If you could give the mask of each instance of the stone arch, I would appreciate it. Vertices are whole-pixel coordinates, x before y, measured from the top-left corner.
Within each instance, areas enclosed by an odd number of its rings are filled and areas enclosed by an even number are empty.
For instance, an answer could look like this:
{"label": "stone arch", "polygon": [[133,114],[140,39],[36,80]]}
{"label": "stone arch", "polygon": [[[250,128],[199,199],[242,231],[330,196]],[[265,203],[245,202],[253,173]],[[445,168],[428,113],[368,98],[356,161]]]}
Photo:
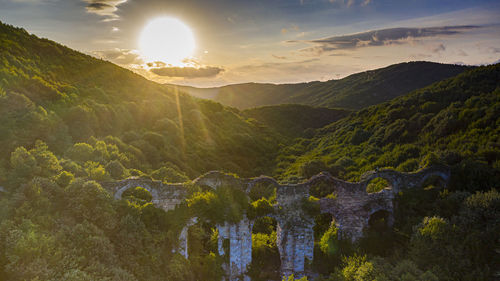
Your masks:
{"label": "stone arch", "polygon": [[362,236],[359,241],[362,247],[368,251],[366,252],[376,255],[385,255],[389,249],[391,249],[395,245],[393,225],[394,223],[394,217],[392,212],[386,208],[380,208],[377,210],[373,210],[366,219],[366,224],[363,230]]}
{"label": "stone arch", "polygon": [[247,195],[251,190],[253,188],[257,185],[260,184],[265,184],[274,186],[276,189],[280,187],[280,184],[273,178],[265,176],[262,176],[255,178],[248,182],[246,190]]}
{"label": "stone arch", "polygon": [[278,189],[280,185],[273,179],[268,177],[259,177],[249,182],[245,191],[245,192],[251,200],[256,200],[261,199],[254,196],[258,195],[253,193],[264,193],[264,197],[267,198],[273,193],[277,196]]}
{"label": "stone arch", "polygon": [[372,210],[369,214],[366,221],[366,226],[370,227],[373,222],[372,220],[375,219],[384,217],[386,221],[388,227],[392,227],[394,223],[394,216],[393,211],[392,209],[379,207]]}
{"label": "stone arch", "polygon": [[442,186],[445,187],[447,186],[449,179],[449,175],[446,174],[440,171],[434,171],[432,172],[426,173],[422,178],[419,183],[419,187],[423,187],[423,186],[426,182],[428,180],[433,177],[435,177],[439,179]]}
{"label": "stone arch", "polygon": [[312,179],[307,183],[309,195],[315,197],[319,199],[324,198],[334,198],[337,196],[339,187],[337,183],[330,177],[321,173],[320,176],[316,177]]}
{"label": "stone arch", "polygon": [[183,256],[184,256],[184,258],[188,259],[189,255],[188,250],[189,243],[188,238],[188,233],[189,227],[190,227],[198,222],[198,218],[197,217],[193,217],[188,221],[181,231],[179,235],[179,242],[177,250],[177,252]]}
{"label": "stone arch", "polygon": [[131,188],[140,187],[144,188],[145,189],[152,194],[152,202],[154,203],[158,202],[159,196],[157,190],[150,187],[152,186],[149,185],[144,183],[134,182],[128,182],[126,185],[121,187],[115,192],[114,197],[117,201],[118,200],[122,199],[122,196],[125,191]]}
{"label": "stone arch", "polygon": [[200,255],[202,256],[208,254],[209,251],[213,251],[215,252],[219,249],[211,247],[216,246],[211,243],[214,233],[215,235],[214,231],[218,230],[217,224],[209,220],[203,220],[195,217],[188,221],[188,222],[183,229],[186,235],[186,239],[183,247],[187,258]]}
{"label": "stone arch", "polygon": [[[367,179],[364,185],[364,191],[368,193],[375,193],[380,192],[386,189],[391,190],[393,190],[396,185],[394,180],[390,177],[387,177],[383,175],[376,175],[375,173],[375,175]],[[380,186],[381,184],[385,186]]]}

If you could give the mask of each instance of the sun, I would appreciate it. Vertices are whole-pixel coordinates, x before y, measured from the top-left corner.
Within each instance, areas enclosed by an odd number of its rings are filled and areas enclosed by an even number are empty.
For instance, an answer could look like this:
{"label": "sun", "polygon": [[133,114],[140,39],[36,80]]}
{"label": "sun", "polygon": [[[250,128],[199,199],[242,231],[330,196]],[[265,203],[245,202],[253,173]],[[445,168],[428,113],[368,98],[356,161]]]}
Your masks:
{"label": "sun", "polygon": [[175,18],[167,17],[160,17],[150,21],[143,29],[139,39],[139,45],[140,53],[148,60],[152,62],[157,61],[161,61],[168,64],[175,65],[181,65],[183,60],[191,56],[195,48],[195,41],[194,36],[190,28],[181,21]]}

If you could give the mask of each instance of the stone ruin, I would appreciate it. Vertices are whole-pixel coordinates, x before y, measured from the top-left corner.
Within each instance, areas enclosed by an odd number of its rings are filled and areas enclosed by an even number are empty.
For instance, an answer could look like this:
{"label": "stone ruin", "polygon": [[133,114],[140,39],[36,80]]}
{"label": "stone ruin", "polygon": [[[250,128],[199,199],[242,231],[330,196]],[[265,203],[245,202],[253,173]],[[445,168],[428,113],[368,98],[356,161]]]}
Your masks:
{"label": "stone ruin", "polygon": [[[368,226],[371,215],[379,211],[388,212],[388,225],[393,223],[394,206],[393,201],[400,191],[411,188],[420,188],[429,177],[438,177],[445,187],[449,181],[450,173],[449,167],[435,166],[410,173],[403,173],[388,169],[364,173],[359,182],[349,182],[338,179],[325,172],[319,174],[302,183],[296,184],[281,184],[272,178],[263,176],[257,178],[245,179],[215,171],[201,176],[190,183],[215,189],[221,186],[230,186],[244,191],[248,195],[256,184],[268,184],[276,187],[276,214],[271,215],[277,222],[277,244],[281,261],[281,275],[287,277],[293,274],[297,277],[306,276],[306,265],[313,260],[315,220],[300,207],[303,201],[309,199],[311,187],[319,183],[332,190],[334,195],[318,199],[321,213],[331,214],[338,229],[339,237],[348,238],[355,241],[362,237],[364,228]],[[246,274],[252,259],[252,235],[253,221],[245,216],[239,223],[226,222],[216,226],[219,232],[218,251],[220,255],[227,255],[229,261],[224,267],[227,281],[240,280],[251,280]],[[121,199],[123,192],[130,188],[143,187],[152,194],[152,204],[166,211],[173,210],[187,198],[187,184],[170,184],[148,179],[130,178],[121,181],[102,183],[103,187],[113,194],[115,199]],[[188,228],[198,222],[196,217],[187,222],[180,234],[177,252],[188,258]],[[378,192],[370,193],[366,191],[367,185],[375,178],[384,178],[390,186]]]}

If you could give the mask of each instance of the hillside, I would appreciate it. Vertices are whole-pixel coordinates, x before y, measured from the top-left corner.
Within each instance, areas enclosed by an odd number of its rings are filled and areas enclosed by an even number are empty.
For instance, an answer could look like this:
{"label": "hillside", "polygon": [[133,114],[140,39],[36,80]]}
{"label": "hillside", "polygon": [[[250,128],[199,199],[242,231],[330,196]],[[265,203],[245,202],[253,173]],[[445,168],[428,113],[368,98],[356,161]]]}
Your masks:
{"label": "hillside", "polygon": [[[87,56],[48,40],[31,35],[22,30],[0,23],[0,280],[111,281],[228,281],[225,271],[233,243],[245,244],[251,236],[252,261],[248,269],[253,281],[280,281],[281,256],[277,245],[287,239],[294,253],[303,252],[300,242],[308,236],[314,247],[314,259],[305,262],[316,281],[378,280],[491,280],[497,268],[500,224],[500,195],[495,189],[500,181],[500,64],[480,67],[390,101],[355,112],[302,105],[269,106],[240,111],[212,101],[202,100],[145,79],[113,64]],[[420,167],[443,163],[452,166],[452,182],[447,186],[430,177],[422,189],[402,190],[395,195],[393,215],[380,210],[372,213],[359,241],[353,242],[340,234],[334,214],[320,214],[320,202],[337,203],[336,187],[320,180],[311,183],[310,191],[292,186],[285,190],[295,200],[284,209],[277,205],[277,188],[265,178],[252,187],[240,178],[274,172],[281,180],[297,182],[320,171],[327,171],[340,178],[355,180],[367,169],[393,167],[401,171],[414,171]],[[171,199],[153,197],[166,190],[160,181],[185,183],[173,189],[174,202],[181,193],[186,196],[175,209],[166,211],[157,205]],[[211,169],[222,169],[238,175],[216,174],[230,179],[229,184],[207,175],[207,181],[222,185],[215,188],[189,180]],[[118,201],[106,188],[129,176],[135,176]],[[187,259],[179,253],[180,235],[190,219],[196,217],[198,222],[188,228]],[[368,185],[369,192],[377,192],[389,186],[376,179]],[[277,232],[282,227],[290,229],[279,243]],[[236,259],[241,259],[243,248],[237,246]],[[291,220],[278,224],[283,215],[290,215]],[[227,233],[220,236],[217,226],[223,226]],[[244,236],[244,242],[237,239],[229,232]],[[154,183],[159,189],[151,189],[144,182]],[[312,221],[296,216],[305,213]]]}
{"label": "hillside", "polygon": [[[400,208],[394,215],[394,226],[384,230],[385,217],[365,231],[365,236],[355,248],[339,240],[334,226],[325,232],[318,243],[321,250],[315,251],[316,269],[329,277],[321,280],[333,281],[344,280],[451,280],[495,280],[500,270],[498,250],[500,246],[498,235],[500,228],[500,196],[498,192],[500,177],[500,64],[477,68],[390,101],[361,110],[323,128],[314,137],[307,139],[298,139],[295,144],[282,148],[275,173],[284,181],[296,182],[322,171],[327,171],[337,177],[352,181],[359,180],[365,171],[389,168],[409,172],[433,165],[448,165],[451,169],[451,180],[445,187],[438,179],[431,178],[426,181],[424,190],[401,190],[393,202]],[[367,192],[375,192],[392,186],[386,181],[379,178],[372,181],[367,187]],[[325,186],[321,191],[326,193],[332,191]],[[340,264],[333,270],[331,264]],[[338,255],[344,255],[342,263]]]}
{"label": "hillside", "polygon": [[296,104],[284,104],[286,105],[266,106],[249,109],[242,111],[243,115],[249,118],[253,118],[277,132],[289,138],[294,138],[314,135],[316,129],[318,129],[345,117],[352,112],[347,110],[316,107]]}
{"label": "hillside", "polygon": [[[117,177],[141,173],[147,174],[166,166],[189,177],[195,177],[209,170],[221,169],[253,176],[262,174],[272,165],[273,152],[280,141],[273,137],[273,133],[242,116],[237,110],[225,107],[211,101],[201,100],[172,90],[110,63],[77,52],[46,39],[41,39],[22,30],[0,23],[0,155],[3,160],[0,165],[2,171],[8,168],[10,155],[17,147],[33,148],[36,140],[42,140],[58,157],[71,158],[76,143],[88,143],[92,155],[81,158],[73,172],[83,170],[90,160],[96,165],[106,167],[109,163],[124,168],[122,174]],[[0,181],[5,181],[5,172],[0,172]],[[179,180],[175,177],[166,180]]]}
{"label": "hillside", "polygon": [[[282,175],[283,179],[296,177],[308,165],[316,166],[320,169],[328,169],[334,174],[346,179],[358,179],[363,172],[384,167],[391,167],[403,171],[412,171],[435,161],[452,165],[458,165],[462,169],[477,162],[478,167],[489,166],[491,175],[482,179],[485,185],[474,187],[479,189],[494,186],[494,179],[500,175],[500,169],[498,165],[500,158],[500,130],[498,125],[500,121],[500,64],[470,70],[454,77],[385,103],[364,109],[325,127],[313,139],[301,139],[294,145],[284,148],[279,158],[277,175]],[[466,174],[473,171],[461,171]]]}
{"label": "hillside", "polygon": [[212,99],[221,103],[243,109],[265,105],[288,104],[303,104],[333,108],[343,108],[357,110],[386,101],[447,78],[452,77],[464,71],[470,67],[426,62],[410,62],[392,65],[384,68],[368,71],[351,75],[342,79],[323,82],[314,82],[295,84],[284,84],[278,85],[253,83],[230,85],[224,87],[203,89],[190,87],[181,87],[187,92],[197,97]]}

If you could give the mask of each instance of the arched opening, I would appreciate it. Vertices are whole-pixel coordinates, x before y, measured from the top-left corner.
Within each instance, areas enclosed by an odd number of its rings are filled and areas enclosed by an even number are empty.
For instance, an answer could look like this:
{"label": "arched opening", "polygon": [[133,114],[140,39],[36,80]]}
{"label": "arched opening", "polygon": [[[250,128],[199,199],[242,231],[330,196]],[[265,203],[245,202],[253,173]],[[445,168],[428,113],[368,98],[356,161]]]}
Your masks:
{"label": "arched opening", "polygon": [[394,206],[404,206],[404,208],[397,208],[397,212],[394,213],[395,219],[394,227],[397,228],[400,233],[413,233],[413,227],[421,222],[423,218],[435,211],[436,205],[435,203],[440,197],[441,188],[437,188],[427,185],[427,188],[413,188],[400,190],[396,195],[394,202]]}
{"label": "arched opening", "polygon": [[188,228],[187,241],[188,258],[192,267],[193,273],[197,280],[219,280],[222,278],[223,274],[222,268],[223,258],[218,255],[218,232],[215,224],[204,221],[200,221]]}
{"label": "arched opening", "polygon": [[337,195],[336,192],[334,185],[330,182],[325,180],[319,180],[311,184],[309,191],[310,195],[315,197],[318,198],[326,198],[335,199]]}
{"label": "arched opening", "polygon": [[276,199],[276,190],[277,190],[276,186],[272,183],[268,181],[259,181],[254,184],[250,189],[248,193],[249,198],[252,202],[264,198],[271,201]]}
{"label": "arched opening", "polygon": [[331,274],[336,266],[341,264],[342,260],[342,256],[351,254],[353,250],[352,243],[347,239],[342,239],[340,231],[333,215],[328,213],[326,213],[315,216],[315,226],[313,227],[314,233],[314,257],[312,265],[314,271],[326,276]]}
{"label": "arched opening", "polygon": [[388,180],[380,177],[377,177],[369,181],[366,187],[366,192],[369,193],[374,193],[382,191],[384,189],[391,189],[392,187]]}
{"label": "arched opening", "polygon": [[151,193],[146,189],[142,187],[138,186],[137,187],[126,189],[122,194],[122,199],[124,199],[128,201],[133,204],[141,206],[151,202],[153,198]]}
{"label": "arched opening", "polygon": [[249,267],[248,274],[253,281],[263,281],[274,280],[279,281],[281,280],[280,271],[281,263],[279,251],[276,243],[277,239],[277,222],[274,218],[267,216],[260,217],[255,220],[252,230],[252,262]]}
{"label": "arched opening", "polygon": [[274,206],[276,203],[276,196],[277,188],[273,182],[266,180],[260,180],[253,185],[248,192],[251,205],[248,216],[255,218],[252,230],[252,261],[248,269],[248,276],[254,281],[281,280],[280,272],[281,262],[279,251],[277,245],[277,220],[271,217],[274,213]]}
{"label": "arched opening", "polygon": [[393,221],[393,217],[391,212],[384,210],[380,210],[371,214],[368,219],[368,223],[367,227],[365,227],[363,236],[360,240],[360,246],[364,249],[369,253],[375,255],[385,256],[391,252],[394,245],[395,238],[395,234],[392,227]]}
{"label": "arched opening", "polygon": [[438,188],[437,189],[445,188],[446,186],[446,181],[439,175],[435,174],[431,174],[431,175],[424,177],[421,184],[421,187],[426,190]]}
{"label": "arched opening", "polygon": [[371,214],[368,223],[368,227],[373,230],[378,232],[382,232],[388,229],[392,226],[392,222],[391,213],[388,211],[384,210],[380,210]]}

